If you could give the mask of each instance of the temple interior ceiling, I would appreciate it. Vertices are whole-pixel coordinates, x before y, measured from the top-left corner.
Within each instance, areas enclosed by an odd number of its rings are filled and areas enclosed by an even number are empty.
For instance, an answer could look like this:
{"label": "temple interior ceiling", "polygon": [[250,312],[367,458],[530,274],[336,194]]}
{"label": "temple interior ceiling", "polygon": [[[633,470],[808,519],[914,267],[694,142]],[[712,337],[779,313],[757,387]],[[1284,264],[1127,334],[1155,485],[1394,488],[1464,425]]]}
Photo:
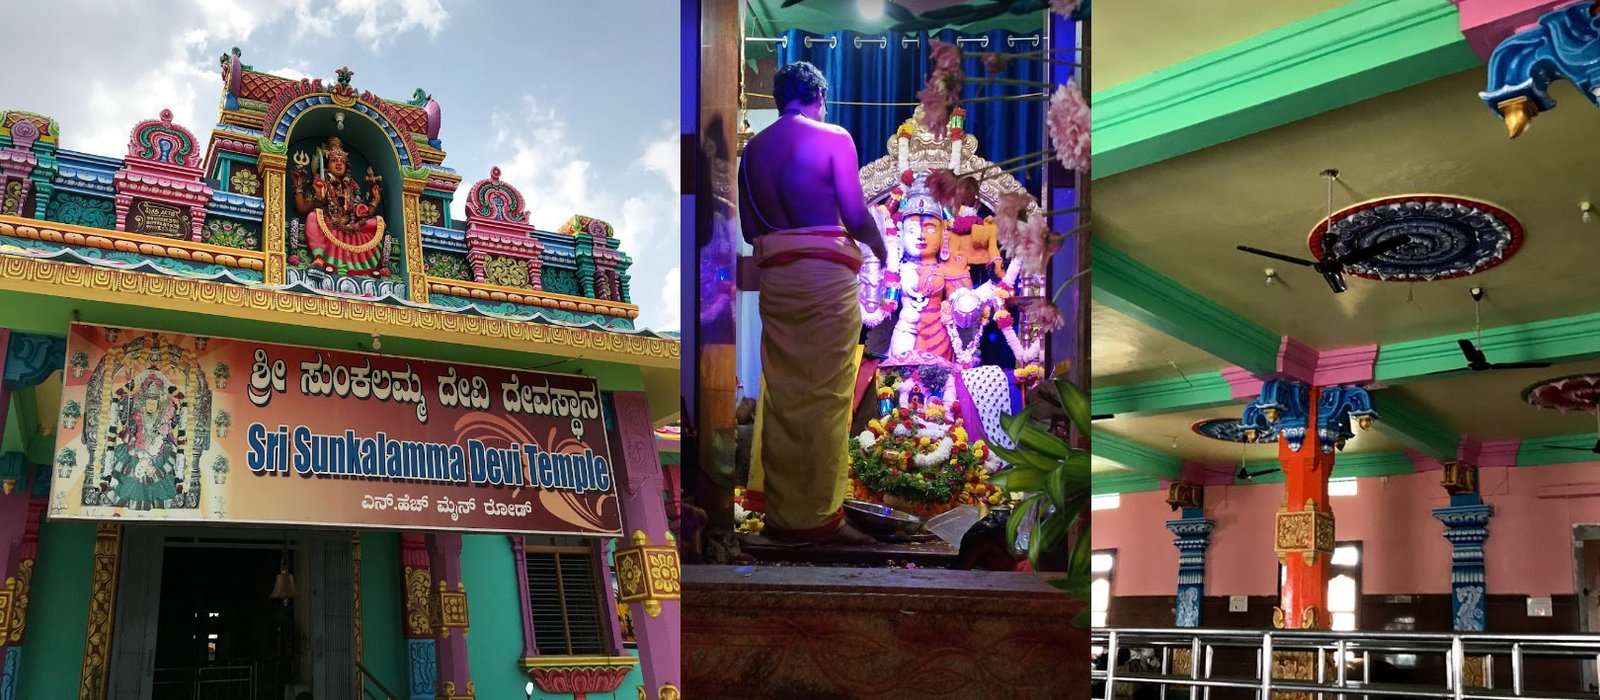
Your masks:
{"label": "temple interior ceiling", "polygon": [[[1281,336],[1325,350],[1446,337],[1472,338],[1475,311],[1469,289],[1483,286],[1482,325],[1488,329],[1600,312],[1600,298],[1594,294],[1593,260],[1600,254],[1600,214],[1585,224],[1580,206],[1587,201],[1600,206],[1600,165],[1581,144],[1587,142],[1600,116],[1566,81],[1551,86],[1562,108],[1539,116],[1523,136],[1510,141],[1505,126],[1480,100],[1485,68],[1477,67],[1097,181],[1094,236],[1154,271]],[[1420,283],[1380,282],[1346,275],[1350,291],[1335,296],[1314,272],[1238,252],[1241,244],[1309,258],[1308,233],[1327,213],[1325,167],[1342,171],[1333,194],[1334,209],[1381,197],[1405,194],[1452,194],[1489,202],[1514,214],[1526,231],[1522,247],[1505,263],[1469,277]],[[1600,362],[1583,360],[1541,369],[1495,371],[1417,379],[1383,390],[1405,400],[1455,432],[1482,440],[1524,439],[1594,433],[1594,416],[1538,411],[1522,402],[1521,390],[1540,379],[1600,370]],[[1178,377],[1173,361],[1187,374],[1220,370],[1226,363],[1115,310],[1096,308],[1094,315],[1094,382],[1101,387]],[[1167,57],[1097,55],[1096,85],[1103,87],[1235,41],[1222,28],[1196,28],[1205,18],[1133,30],[1111,3],[1096,25],[1127,36],[1096,35],[1096,45],[1109,51],[1148,55],[1142,43],[1177,42],[1177,32],[1204,37],[1165,49]],[[1237,447],[1193,438],[1174,451],[1168,436],[1197,419],[1238,413],[1219,409],[1206,414],[1121,418],[1097,423],[1098,429],[1183,458],[1239,460]],[[1275,9],[1262,2],[1258,12],[1227,13],[1269,29],[1294,20],[1270,12],[1315,14],[1338,2]],[[1377,439],[1350,444],[1354,452],[1402,450],[1379,431]],[[1205,12],[1162,0],[1180,18]],[[1280,282],[1265,285],[1266,267],[1276,268]]]}
{"label": "temple interior ceiling", "polygon": [[1092,45],[1095,52],[1092,80],[1095,90],[1102,90],[1158,70],[1305,19],[1346,4],[1350,0],[1227,0],[1227,11],[1218,11],[1217,3],[1195,2],[1188,0],[1140,0],[1136,2],[1095,3]]}
{"label": "temple interior ceiling", "polygon": [[[1275,459],[1279,450],[1275,443],[1247,445],[1221,441],[1196,434],[1191,428],[1197,422],[1219,418],[1239,418],[1244,408],[1243,403],[1223,407],[1153,415],[1134,416],[1095,423],[1096,430],[1166,453],[1209,464],[1238,466],[1242,459],[1250,461]],[[1404,445],[1387,432],[1380,420],[1367,431],[1356,431],[1356,437],[1348,442],[1342,454],[1381,453],[1403,451]]]}
{"label": "temple interior ceiling", "polygon": [[1228,363],[1189,344],[1102,304],[1093,304],[1091,313],[1093,373],[1097,386],[1128,384],[1214,372],[1223,368]]}

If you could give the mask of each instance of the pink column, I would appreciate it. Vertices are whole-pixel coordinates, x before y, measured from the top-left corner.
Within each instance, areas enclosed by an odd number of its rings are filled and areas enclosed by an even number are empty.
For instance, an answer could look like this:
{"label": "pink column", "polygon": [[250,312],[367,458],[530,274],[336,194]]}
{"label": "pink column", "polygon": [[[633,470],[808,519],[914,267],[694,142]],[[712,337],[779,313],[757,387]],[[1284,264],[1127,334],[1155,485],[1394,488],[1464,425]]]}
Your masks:
{"label": "pink column", "polygon": [[442,532],[426,534],[426,545],[431,571],[434,618],[433,624],[436,635],[436,684],[438,700],[468,699],[476,695],[470,675],[466,637],[469,628],[466,593],[461,581],[460,560],[462,537],[459,533]]}
{"label": "pink column", "polygon": [[[608,437],[614,460],[624,537],[619,544],[619,553],[635,544],[634,533],[643,533],[650,546],[673,546],[663,499],[663,479],[647,397],[643,392],[630,391],[611,393],[617,426]],[[675,596],[680,582],[675,559],[669,576],[673,598],[631,603],[630,613],[633,619],[644,683],[641,696],[647,700],[666,700],[679,697],[681,682],[679,638],[680,604]],[[651,602],[660,606],[655,615],[650,614]]]}

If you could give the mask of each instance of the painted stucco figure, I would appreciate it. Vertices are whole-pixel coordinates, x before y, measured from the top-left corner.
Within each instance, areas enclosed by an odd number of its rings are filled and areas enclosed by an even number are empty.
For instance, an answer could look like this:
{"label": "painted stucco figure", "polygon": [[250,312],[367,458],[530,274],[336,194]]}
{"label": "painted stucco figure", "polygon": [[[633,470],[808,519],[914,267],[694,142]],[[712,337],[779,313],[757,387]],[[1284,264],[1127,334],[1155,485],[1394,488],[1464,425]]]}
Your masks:
{"label": "painted stucco figure", "polygon": [[[364,184],[349,173],[349,155],[338,136],[329,137],[319,149],[315,158],[302,153],[296,155],[292,179],[296,212],[305,218],[307,246],[312,257],[310,264],[329,273],[358,275],[387,276],[382,257],[385,222],[379,212],[382,202],[382,179],[368,166]],[[316,172],[306,171],[315,160]]]}

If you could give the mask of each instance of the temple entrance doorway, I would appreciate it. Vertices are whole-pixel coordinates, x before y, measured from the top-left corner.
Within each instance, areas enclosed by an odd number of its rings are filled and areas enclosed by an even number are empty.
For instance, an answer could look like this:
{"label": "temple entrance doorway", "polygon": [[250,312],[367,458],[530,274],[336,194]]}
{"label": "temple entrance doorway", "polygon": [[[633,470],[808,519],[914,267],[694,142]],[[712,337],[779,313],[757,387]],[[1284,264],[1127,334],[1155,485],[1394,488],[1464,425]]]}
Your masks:
{"label": "temple entrance doorway", "polygon": [[[1580,524],[1573,527],[1575,588],[1578,596],[1579,631],[1590,635],[1600,630],[1600,524]],[[1596,662],[1591,659],[1583,662],[1583,676],[1586,690],[1593,692],[1599,688],[1596,683]]]}
{"label": "temple entrance doorway", "polygon": [[350,696],[354,687],[351,569],[351,533],[287,529],[191,528],[127,525],[124,532],[111,650],[108,697],[117,700],[282,700]]}

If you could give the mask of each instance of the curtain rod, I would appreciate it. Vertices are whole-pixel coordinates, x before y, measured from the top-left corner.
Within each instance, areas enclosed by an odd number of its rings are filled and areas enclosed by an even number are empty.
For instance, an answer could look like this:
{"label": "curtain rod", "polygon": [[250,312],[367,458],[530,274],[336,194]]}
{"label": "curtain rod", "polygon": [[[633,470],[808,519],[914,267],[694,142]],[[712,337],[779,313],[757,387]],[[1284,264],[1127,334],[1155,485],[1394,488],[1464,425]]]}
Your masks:
{"label": "curtain rod", "polygon": [[[1027,43],[1035,47],[1041,45],[1042,37],[1038,35],[1032,36],[1011,36],[1006,38],[1007,47],[1011,48],[1020,43]],[[745,42],[777,44],[786,49],[789,45],[788,37],[764,37],[746,36]],[[857,36],[852,41],[858,49],[869,43],[885,49],[889,40],[885,37],[873,38],[865,38]],[[804,44],[808,49],[814,44],[828,44],[830,48],[838,48],[838,37],[819,38],[815,37],[803,37]],[[988,48],[991,39],[986,36],[978,37],[959,37],[955,40],[959,45],[978,44],[983,48]],[[904,36],[900,41],[902,48],[920,44],[920,38],[915,36]]]}

